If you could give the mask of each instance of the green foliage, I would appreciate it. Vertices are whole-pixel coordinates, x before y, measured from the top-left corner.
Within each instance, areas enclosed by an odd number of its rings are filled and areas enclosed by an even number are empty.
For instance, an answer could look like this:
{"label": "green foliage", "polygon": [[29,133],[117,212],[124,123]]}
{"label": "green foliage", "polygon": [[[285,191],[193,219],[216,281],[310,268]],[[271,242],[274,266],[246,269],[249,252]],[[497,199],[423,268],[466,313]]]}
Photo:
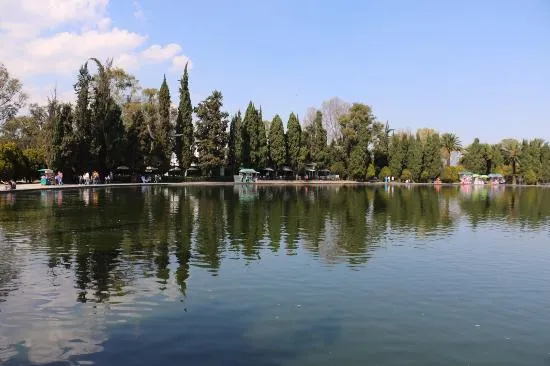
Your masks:
{"label": "green foliage", "polygon": [[42,169],[46,167],[45,154],[43,149],[37,148],[29,148],[24,150],[23,151],[24,161],[26,165],[25,168],[24,176],[26,179],[31,181],[39,177],[38,169]]}
{"label": "green foliage", "polygon": [[259,168],[264,168],[267,166],[269,159],[269,152],[268,148],[267,135],[265,125],[263,120],[261,108],[256,113],[256,130],[258,142],[257,149],[256,160],[254,165]]}
{"label": "green foliage", "polygon": [[0,179],[4,180],[11,179],[18,179],[24,176],[26,164],[23,153],[19,147],[13,142],[8,142],[0,144]]}
{"label": "green foliage", "polygon": [[417,133],[416,137],[411,136],[409,140],[409,144],[407,160],[407,169],[409,169],[411,173],[411,181],[419,181],[422,170],[423,150],[423,145],[419,135]]}
{"label": "green foliage", "polygon": [[380,180],[384,180],[385,177],[389,177],[392,176],[392,172],[390,168],[386,166],[380,170],[380,171],[378,176]]}
{"label": "green foliage", "polygon": [[446,165],[450,167],[451,161],[451,156],[453,152],[459,152],[462,148],[462,144],[459,138],[453,133],[444,133],[441,137],[441,141],[445,159],[446,159]]}
{"label": "green foliage", "polygon": [[172,138],[173,128],[170,121],[170,108],[171,102],[169,89],[166,81],[166,77],[164,75],[163,81],[159,90],[158,99],[158,109],[159,113],[158,124],[158,140],[162,152],[160,165],[165,171],[169,166],[170,160],[173,149],[172,142]]}
{"label": "green foliage", "polygon": [[283,124],[282,120],[279,115],[275,115],[270,126],[269,135],[269,147],[270,157],[275,169],[281,169],[285,164],[287,160],[287,154],[286,141],[285,137]]}
{"label": "green foliage", "polygon": [[27,96],[22,90],[22,84],[17,78],[13,78],[9,73],[6,67],[0,62],[0,126],[6,121],[14,117],[17,113],[25,104]]}
{"label": "green foliage", "polygon": [[288,162],[290,166],[294,171],[298,171],[298,169],[301,164],[301,127],[297,117],[294,113],[291,113],[287,124],[287,132],[288,154]]}
{"label": "green foliage", "polygon": [[242,120],[240,111],[239,110],[235,116],[231,119],[229,132],[228,143],[228,164],[234,172],[239,168],[242,160],[242,141],[241,128]]}
{"label": "green foliage", "polygon": [[376,176],[376,172],[375,165],[372,163],[370,163],[367,168],[366,176],[367,180],[370,179],[371,179]]}
{"label": "green foliage", "polygon": [[145,167],[145,157],[149,155],[151,143],[151,138],[148,132],[143,111],[137,109],[131,117],[131,124],[128,128],[126,142],[126,152],[123,160],[133,171],[142,171]]}
{"label": "green foliage", "polygon": [[75,162],[74,159],[76,147],[73,132],[73,112],[70,104],[65,104],[58,107],[58,111],[53,120],[53,131],[50,164],[52,168],[62,171],[66,174],[72,173],[72,169]]}
{"label": "green foliage", "polygon": [[350,178],[357,180],[363,180],[366,176],[366,170],[367,164],[366,166],[367,156],[366,151],[359,146],[356,146],[352,151],[350,157],[348,168],[348,173]]}
{"label": "green foliage", "polygon": [[441,154],[441,145],[439,135],[436,133],[432,133],[427,136],[426,141],[424,145],[423,158],[423,172],[421,175],[421,179],[426,180],[422,174],[426,173],[429,179],[434,179],[440,175],[443,166]]}
{"label": "green foliage", "polygon": [[91,117],[91,112],[89,108],[90,100],[90,86],[92,78],[88,70],[87,62],[80,68],[77,81],[74,87],[77,97],[74,113],[75,133],[75,138],[78,148],[75,159],[76,161],[76,170],[79,172],[83,172],[90,168],[90,158],[91,160],[90,148],[92,128]]}
{"label": "green foliage", "polygon": [[188,169],[193,161],[194,155],[194,128],[192,118],[193,110],[190,97],[189,84],[188,65],[186,64],[182,78],[180,81],[179,94],[179,102],[175,130],[176,135],[175,142],[175,152],[179,162],[183,170]]}
{"label": "green foliage", "polygon": [[421,173],[420,177],[420,181],[423,182],[429,182],[431,177],[430,173],[428,171],[424,170]]}
{"label": "green foliage", "polygon": [[487,165],[486,160],[484,156],[485,150],[484,146],[481,144],[478,138],[475,138],[473,143],[467,147],[461,161],[465,169],[477,174],[485,174]]}
{"label": "green foliage", "polygon": [[347,114],[341,116],[339,120],[342,133],[342,143],[346,156],[350,157],[351,152],[356,146],[360,145],[361,149],[367,149],[372,137],[372,125],[375,120],[375,118],[370,107],[364,104],[354,103]]}
{"label": "green foliage", "polygon": [[460,174],[459,168],[451,166],[445,166],[441,175],[441,181],[445,183],[450,183],[459,182],[459,172]]}
{"label": "green foliage", "polygon": [[401,181],[412,180],[412,172],[408,168],[404,168],[401,175]]}
{"label": "green foliage", "polygon": [[390,135],[394,130],[389,127],[389,123],[387,122],[383,124],[379,122],[374,122],[372,129],[373,129],[374,145],[373,151],[375,166],[380,167],[387,166],[389,163],[390,137]]}
{"label": "green foliage", "polygon": [[389,166],[391,170],[393,176],[400,177],[404,166],[406,161],[407,151],[407,138],[405,134],[394,134],[391,139],[390,143],[389,158]]}
{"label": "green foliage", "polygon": [[505,164],[511,165],[512,171],[512,181],[515,185],[517,174],[518,166],[520,165],[521,145],[518,140],[512,139],[504,139],[500,145]]}
{"label": "green foliage", "polygon": [[225,148],[227,141],[227,135],[226,131],[228,123],[228,113],[221,110],[223,106],[223,97],[220,91],[215,90],[212,94],[203,101],[199,103],[195,109],[195,113],[198,119],[196,126],[196,137],[198,153],[199,153],[198,162],[202,170],[212,176],[215,168],[222,167],[225,160]]}
{"label": "green foliage", "polygon": [[522,175],[524,182],[524,183],[532,185],[536,184],[538,180],[538,178],[535,172],[532,168],[530,168],[526,170]]}
{"label": "green foliage", "polygon": [[319,167],[323,167],[326,163],[327,157],[327,132],[323,125],[323,116],[320,111],[316,111],[314,121],[305,128],[304,135],[304,144],[307,149],[308,157],[311,162],[317,163]]}

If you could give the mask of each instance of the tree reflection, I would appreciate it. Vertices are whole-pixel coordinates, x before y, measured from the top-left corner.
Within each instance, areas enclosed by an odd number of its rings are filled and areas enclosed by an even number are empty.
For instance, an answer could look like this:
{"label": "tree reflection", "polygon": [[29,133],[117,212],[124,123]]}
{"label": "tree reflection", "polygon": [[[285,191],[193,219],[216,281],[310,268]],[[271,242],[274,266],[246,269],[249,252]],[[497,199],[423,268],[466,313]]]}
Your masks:
{"label": "tree reflection", "polygon": [[541,188],[467,187],[444,187],[437,192],[433,187],[297,186],[242,186],[230,187],[185,187],[181,188],[143,187],[106,189],[88,188],[76,190],[36,192],[0,195],[0,229],[2,234],[3,256],[0,262],[0,285],[5,288],[17,275],[17,261],[13,249],[23,241],[45,253],[53,276],[57,268],[74,272],[77,302],[106,302],[115,294],[125,294],[124,289],[146,277],[155,277],[162,292],[170,286],[171,275],[184,296],[192,267],[205,267],[215,275],[226,259],[240,257],[246,261],[257,260],[267,255],[263,251],[294,255],[303,252],[320,258],[329,263],[345,263],[353,267],[366,263],[376,248],[397,235],[433,235],[441,237],[447,235],[466,218],[466,223],[474,228],[487,221],[493,221],[528,229],[547,225],[550,212],[550,190]]}

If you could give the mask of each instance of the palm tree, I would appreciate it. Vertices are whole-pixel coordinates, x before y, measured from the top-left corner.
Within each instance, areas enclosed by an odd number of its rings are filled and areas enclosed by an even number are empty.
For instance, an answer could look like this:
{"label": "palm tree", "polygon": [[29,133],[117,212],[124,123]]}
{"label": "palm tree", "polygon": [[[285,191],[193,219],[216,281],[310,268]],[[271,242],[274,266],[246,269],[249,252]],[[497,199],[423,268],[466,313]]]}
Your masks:
{"label": "palm tree", "polygon": [[520,163],[519,158],[521,151],[521,146],[520,142],[514,139],[504,139],[501,144],[502,151],[505,161],[505,163],[511,165],[512,169],[513,184],[516,184],[516,171],[517,167]]}
{"label": "palm tree", "polygon": [[462,145],[460,140],[455,134],[451,133],[446,133],[442,135],[442,145],[446,159],[447,166],[450,166],[451,162],[451,156],[452,152],[460,152],[462,149]]}

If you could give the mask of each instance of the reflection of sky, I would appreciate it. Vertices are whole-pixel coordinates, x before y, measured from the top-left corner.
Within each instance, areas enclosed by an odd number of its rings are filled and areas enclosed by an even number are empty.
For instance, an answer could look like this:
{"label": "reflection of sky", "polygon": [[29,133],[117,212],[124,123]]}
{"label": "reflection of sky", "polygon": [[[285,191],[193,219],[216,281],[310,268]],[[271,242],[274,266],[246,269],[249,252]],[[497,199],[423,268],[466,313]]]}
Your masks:
{"label": "reflection of sky", "polygon": [[[48,268],[46,250],[38,245],[33,247],[19,236],[4,238],[0,247],[18,243],[10,262],[18,273],[11,286],[20,288],[11,292],[0,306],[0,363],[18,356],[35,364],[75,359],[110,364],[114,359],[139,361],[144,364],[178,360],[204,365],[217,364],[237,353],[247,355],[259,365],[269,365],[268,360],[280,359],[280,365],[331,365],[337,362],[378,359],[389,349],[385,364],[391,364],[391,348],[417,352],[417,364],[435,363],[432,358],[434,345],[451,348],[453,343],[472,346],[472,341],[484,346],[495,358],[507,361],[511,347],[495,352],[509,338],[518,339],[518,346],[526,345],[525,352],[536,353],[525,333],[533,334],[543,341],[549,340],[545,333],[550,319],[544,312],[549,294],[547,232],[524,230],[518,226],[487,219],[474,228],[460,210],[457,199],[452,198],[448,210],[456,218],[451,232],[434,231],[422,236],[407,227],[396,226],[375,235],[370,231],[378,225],[371,206],[359,221],[367,226],[365,242],[374,238],[376,244],[361,253],[348,254],[340,242],[346,221],[324,217],[324,227],[317,245],[309,241],[304,226],[300,228],[295,249],[288,250],[283,227],[279,251],[273,252],[266,234],[257,246],[258,257],[251,258],[229,251],[228,237],[224,239],[220,269],[204,269],[206,260],[193,249],[185,297],[181,292],[175,276],[178,264],[172,251],[169,256],[169,278],[166,284],[156,277],[156,268],[134,253],[120,253],[110,278],[124,277],[119,289],[110,281],[110,299],[104,303],[77,303],[74,269]],[[188,196],[196,218],[201,208],[200,197]],[[166,189],[157,193],[171,197],[167,209],[174,213],[179,209]],[[120,247],[131,247],[127,231]],[[94,289],[88,289],[89,299],[94,299]],[[470,349],[462,355],[471,356],[477,354]],[[195,221],[194,242],[199,227]],[[474,328],[480,322],[482,329]]]}

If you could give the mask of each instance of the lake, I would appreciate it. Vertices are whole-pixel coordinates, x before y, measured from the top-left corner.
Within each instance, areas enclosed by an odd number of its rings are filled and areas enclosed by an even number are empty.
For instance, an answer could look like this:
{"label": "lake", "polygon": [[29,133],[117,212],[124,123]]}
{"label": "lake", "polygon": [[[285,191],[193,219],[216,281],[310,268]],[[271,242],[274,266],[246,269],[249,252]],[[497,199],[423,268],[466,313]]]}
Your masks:
{"label": "lake", "polygon": [[261,186],[189,187],[144,186],[140,187],[107,187],[0,194],[0,365],[47,365],[150,365],[155,364],[276,366],[286,365],[550,365],[550,189],[489,187],[311,186],[265,187]]}

